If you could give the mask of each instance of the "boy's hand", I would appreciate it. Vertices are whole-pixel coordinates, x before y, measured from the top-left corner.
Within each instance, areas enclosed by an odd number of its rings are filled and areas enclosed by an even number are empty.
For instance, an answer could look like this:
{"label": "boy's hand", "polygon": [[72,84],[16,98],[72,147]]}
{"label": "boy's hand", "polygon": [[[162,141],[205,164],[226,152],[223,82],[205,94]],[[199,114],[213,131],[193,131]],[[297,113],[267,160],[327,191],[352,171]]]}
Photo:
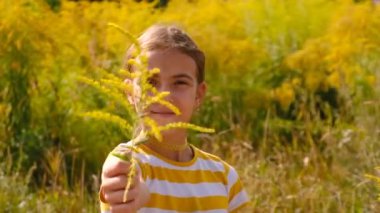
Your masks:
{"label": "boy's hand", "polygon": [[[134,212],[141,208],[149,199],[149,193],[148,188],[143,180],[141,176],[141,172],[138,170],[131,183],[131,186],[128,191],[127,200],[124,204],[123,197],[126,185],[128,181],[128,173],[130,169],[131,163],[114,156],[110,154],[103,165],[102,177],[101,192],[101,196],[110,206],[111,212],[121,212],[125,213]],[[130,151],[129,153],[124,152],[123,151],[124,155],[130,155]],[[114,151],[118,149],[124,149],[119,146]],[[128,156],[125,158],[129,158]]]}

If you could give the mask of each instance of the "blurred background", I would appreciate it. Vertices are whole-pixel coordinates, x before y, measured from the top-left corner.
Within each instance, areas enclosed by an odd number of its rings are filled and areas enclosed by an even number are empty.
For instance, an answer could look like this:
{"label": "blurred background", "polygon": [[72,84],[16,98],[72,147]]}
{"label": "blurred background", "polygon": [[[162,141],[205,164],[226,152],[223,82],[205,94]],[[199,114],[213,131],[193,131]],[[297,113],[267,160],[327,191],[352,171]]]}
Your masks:
{"label": "blurred background", "polygon": [[76,81],[78,76],[99,77],[102,71],[115,72],[120,68],[130,41],[114,29],[107,27],[107,22],[115,23],[137,36],[154,23],[175,23],[187,31],[206,53],[206,80],[210,88],[205,102],[193,123],[215,128],[218,133],[211,135],[192,133],[190,142],[221,157],[237,168],[251,198],[248,212],[375,212],[380,210],[378,183],[365,175],[380,176],[380,143],[380,4],[375,0],[198,0],[163,0],[154,2],[127,0],[101,1],[35,0],[0,0],[0,209],[4,212],[99,212],[97,196],[102,162],[115,145],[129,140],[117,126],[77,116],[77,112],[95,109],[115,109],[115,105],[92,88]]}

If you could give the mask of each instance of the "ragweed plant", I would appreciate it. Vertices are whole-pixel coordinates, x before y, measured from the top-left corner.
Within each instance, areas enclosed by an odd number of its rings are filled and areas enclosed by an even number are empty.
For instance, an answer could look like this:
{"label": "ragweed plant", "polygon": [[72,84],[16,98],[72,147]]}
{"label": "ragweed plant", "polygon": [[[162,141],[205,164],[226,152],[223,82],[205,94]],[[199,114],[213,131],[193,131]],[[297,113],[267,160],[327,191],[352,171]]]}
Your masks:
{"label": "ragweed plant", "polygon": [[[99,80],[95,80],[85,77],[80,77],[81,81],[93,87],[114,101],[118,102],[128,113],[132,119],[129,120],[113,113],[106,112],[99,110],[84,113],[80,113],[81,116],[89,117],[116,124],[124,131],[132,135],[128,148],[132,151],[136,149],[138,145],[147,141],[150,137],[154,137],[158,142],[162,142],[162,136],[161,132],[167,130],[177,128],[182,128],[189,129],[205,133],[213,133],[215,129],[206,128],[192,124],[183,122],[177,122],[169,123],[163,126],[159,126],[154,120],[150,118],[146,112],[147,108],[153,104],[159,104],[164,106],[177,115],[181,114],[180,110],[174,105],[165,99],[170,93],[167,91],[159,92],[154,86],[149,83],[149,79],[160,72],[158,68],[148,69],[148,58],[145,51],[141,47],[137,39],[131,34],[115,24],[109,24],[109,26],[115,28],[126,36],[136,47],[127,63],[133,70],[120,69],[116,74],[104,73],[105,77]],[[131,181],[136,174],[136,168],[137,162],[133,157],[126,154],[126,150],[117,150],[110,153],[114,156],[131,163],[127,176],[129,177],[126,186],[123,201],[127,202],[127,194],[131,185]],[[171,149],[178,149],[178,147],[171,147]]]}

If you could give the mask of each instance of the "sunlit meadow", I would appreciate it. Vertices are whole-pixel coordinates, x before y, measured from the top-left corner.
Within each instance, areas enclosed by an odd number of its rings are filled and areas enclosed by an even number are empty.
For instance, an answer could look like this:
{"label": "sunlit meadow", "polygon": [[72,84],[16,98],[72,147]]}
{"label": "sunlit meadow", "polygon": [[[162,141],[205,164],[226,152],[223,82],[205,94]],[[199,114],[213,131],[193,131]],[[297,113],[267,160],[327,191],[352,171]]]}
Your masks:
{"label": "sunlit meadow", "polygon": [[118,143],[130,140],[129,135],[116,124],[79,116],[78,112],[89,112],[93,110],[111,111],[128,120],[132,118],[106,95],[79,80],[82,75],[90,79],[100,79],[106,73],[117,74],[122,64],[126,49],[133,43],[107,23],[114,23],[136,36],[153,23],[175,23],[183,27],[206,53],[206,80],[209,86],[206,101],[191,123],[214,128],[217,133],[211,134],[192,132],[189,142],[221,157],[237,168],[251,199],[247,212],[380,212],[380,189],[379,184],[380,146],[380,5],[370,0],[355,1],[351,0],[290,0],[286,1],[268,0],[247,1],[215,0],[200,0],[190,1],[170,0],[166,6],[144,1],[123,0],[113,1],[2,0],[0,6],[0,211],[9,212],[99,212],[97,196],[102,163],[107,155]]}

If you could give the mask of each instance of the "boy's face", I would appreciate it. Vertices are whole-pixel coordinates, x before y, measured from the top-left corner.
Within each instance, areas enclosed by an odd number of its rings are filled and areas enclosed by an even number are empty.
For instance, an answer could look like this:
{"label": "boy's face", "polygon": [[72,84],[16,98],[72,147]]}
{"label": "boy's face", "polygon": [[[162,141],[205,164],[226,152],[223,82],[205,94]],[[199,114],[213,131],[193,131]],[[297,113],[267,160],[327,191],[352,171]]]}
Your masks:
{"label": "boy's face", "polygon": [[190,122],[193,113],[200,105],[206,91],[206,86],[204,82],[200,83],[197,82],[197,69],[195,61],[189,56],[180,52],[179,50],[171,49],[167,50],[157,50],[148,52],[148,59],[149,69],[158,68],[160,69],[160,73],[152,77],[149,81],[159,92],[166,91],[171,92],[165,99],[174,105],[180,110],[181,114],[179,115],[174,114],[171,110],[164,106],[159,104],[152,104],[148,109],[148,115],[160,125],[164,125],[173,122]]}

